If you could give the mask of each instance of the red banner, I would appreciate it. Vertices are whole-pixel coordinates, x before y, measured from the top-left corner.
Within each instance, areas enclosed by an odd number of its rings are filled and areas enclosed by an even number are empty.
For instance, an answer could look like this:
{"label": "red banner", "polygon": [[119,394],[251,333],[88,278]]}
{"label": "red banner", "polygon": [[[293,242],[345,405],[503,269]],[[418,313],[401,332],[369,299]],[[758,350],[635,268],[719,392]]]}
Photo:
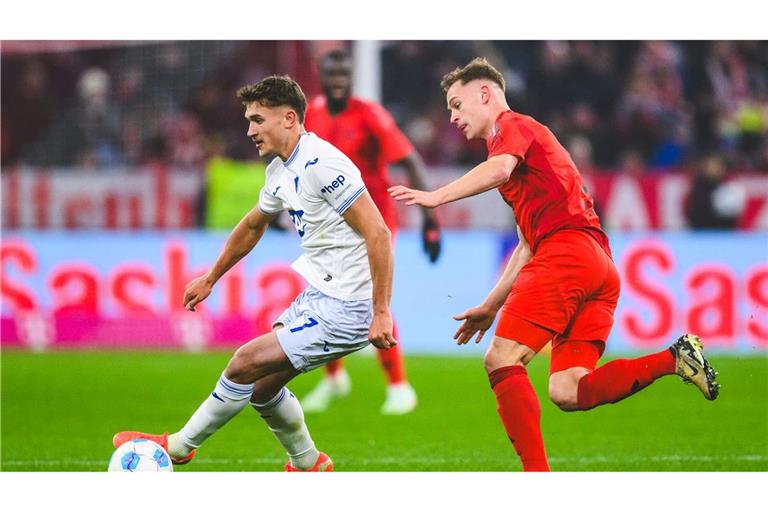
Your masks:
{"label": "red banner", "polygon": [[[204,181],[203,173],[178,171],[89,172],[66,170],[44,172],[9,170],[2,175],[2,224],[3,228],[62,229],[95,228],[118,229],[156,229],[193,227]],[[687,228],[685,207],[692,180],[688,174],[680,172],[662,175],[634,176],[611,174],[585,175],[585,183],[596,202],[604,226],[612,230],[627,231],[652,229],[677,230]],[[445,228],[512,230],[514,225],[512,212],[496,193],[492,192],[443,206],[437,213]],[[768,230],[768,177],[760,175],[739,175],[730,181],[735,191],[741,212],[739,228],[745,230]],[[399,204],[398,210],[403,228],[420,226],[421,216],[419,210]],[[430,182],[434,189],[462,175],[455,168],[432,171]],[[402,176],[394,172],[395,182],[403,182]]]}
{"label": "red banner", "polygon": [[184,172],[170,172],[158,169],[132,172],[104,172],[100,173],[58,170],[53,172],[12,171],[3,173],[2,184],[2,224],[4,228],[61,229],[93,228],[98,229],[144,229],[189,228],[194,227],[195,209],[199,207],[199,193],[204,184],[202,173]]}
{"label": "red banner", "polygon": [[[626,231],[654,229],[677,230],[686,228],[688,224],[686,219],[685,208],[691,184],[691,177],[685,173],[674,173],[670,174],[645,176],[607,175],[595,175],[585,176],[585,182],[600,211],[600,216],[605,227],[609,229]],[[768,230],[768,177],[757,175],[740,175],[730,180],[739,201],[743,200],[742,211],[738,225],[741,230]]]}

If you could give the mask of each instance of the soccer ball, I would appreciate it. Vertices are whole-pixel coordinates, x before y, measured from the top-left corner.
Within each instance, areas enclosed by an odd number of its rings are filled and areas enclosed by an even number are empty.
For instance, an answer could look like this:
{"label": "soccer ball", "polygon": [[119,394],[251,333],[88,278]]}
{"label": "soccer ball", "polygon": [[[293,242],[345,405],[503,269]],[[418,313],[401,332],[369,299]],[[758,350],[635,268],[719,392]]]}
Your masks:
{"label": "soccer ball", "polygon": [[136,472],[140,471],[157,472],[169,472],[173,471],[172,465],[168,454],[161,446],[152,441],[141,439],[137,439],[127,442],[118,447],[111,457],[108,467],[108,471],[127,472]]}

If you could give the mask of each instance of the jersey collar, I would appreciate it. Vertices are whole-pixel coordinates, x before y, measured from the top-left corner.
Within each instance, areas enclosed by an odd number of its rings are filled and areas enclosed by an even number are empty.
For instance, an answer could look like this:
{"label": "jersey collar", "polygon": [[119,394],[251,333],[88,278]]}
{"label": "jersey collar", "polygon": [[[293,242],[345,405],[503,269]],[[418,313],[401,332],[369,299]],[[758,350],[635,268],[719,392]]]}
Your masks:
{"label": "jersey collar", "polygon": [[511,109],[503,111],[499,114],[492,125],[491,130],[489,136],[486,140],[486,145],[489,151],[496,139],[500,132],[499,125],[502,117],[509,113],[514,113]]}
{"label": "jersey collar", "polygon": [[293,151],[287,160],[283,162],[283,165],[287,167],[294,161],[299,152],[302,140],[309,132],[302,132],[296,145]]}

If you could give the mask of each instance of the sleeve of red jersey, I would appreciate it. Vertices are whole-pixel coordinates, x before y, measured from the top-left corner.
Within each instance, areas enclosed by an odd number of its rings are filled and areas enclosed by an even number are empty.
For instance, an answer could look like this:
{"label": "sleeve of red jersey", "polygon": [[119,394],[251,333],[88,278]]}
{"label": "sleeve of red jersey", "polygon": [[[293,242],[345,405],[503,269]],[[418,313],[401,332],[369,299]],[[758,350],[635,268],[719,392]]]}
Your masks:
{"label": "sleeve of red jersey", "polygon": [[493,136],[489,145],[489,157],[504,154],[509,154],[517,157],[523,161],[534,139],[534,134],[527,126],[515,119],[503,119],[496,124],[496,134]]}
{"label": "sleeve of red jersey", "polygon": [[369,106],[369,115],[371,127],[379,143],[385,157],[388,162],[398,162],[413,152],[413,147],[408,139],[399,128],[391,114],[378,104],[372,103]]}

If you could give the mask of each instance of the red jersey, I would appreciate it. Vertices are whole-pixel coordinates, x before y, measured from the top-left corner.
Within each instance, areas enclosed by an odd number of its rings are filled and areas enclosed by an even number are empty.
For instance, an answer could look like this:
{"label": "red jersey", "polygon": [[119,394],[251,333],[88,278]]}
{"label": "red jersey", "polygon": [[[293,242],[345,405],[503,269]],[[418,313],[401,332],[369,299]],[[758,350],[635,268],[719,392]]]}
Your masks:
{"label": "red jersey", "polygon": [[502,154],[510,154],[520,159],[518,166],[512,173],[509,180],[498,188],[503,198],[513,209],[516,220],[526,240],[534,253],[539,243],[547,236],[561,229],[583,230],[591,234],[610,255],[610,250],[607,236],[602,229],[591,199],[585,191],[580,174],[570,156],[547,127],[530,117],[508,110],[499,115],[487,143],[489,157]]}
{"label": "red jersey", "polygon": [[330,143],[348,156],[361,172],[364,183],[387,225],[392,228],[397,226],[397,214],[394,200],[386,190],[390,187],[387,164],[401,161],[413,151],[413,147],[398,127],[390,114],[380,105],[353,97],[349,98],[345,109],[334,116],[329,113],[325,96],[318,96],[308,105],[305,124],[306,128]]}

